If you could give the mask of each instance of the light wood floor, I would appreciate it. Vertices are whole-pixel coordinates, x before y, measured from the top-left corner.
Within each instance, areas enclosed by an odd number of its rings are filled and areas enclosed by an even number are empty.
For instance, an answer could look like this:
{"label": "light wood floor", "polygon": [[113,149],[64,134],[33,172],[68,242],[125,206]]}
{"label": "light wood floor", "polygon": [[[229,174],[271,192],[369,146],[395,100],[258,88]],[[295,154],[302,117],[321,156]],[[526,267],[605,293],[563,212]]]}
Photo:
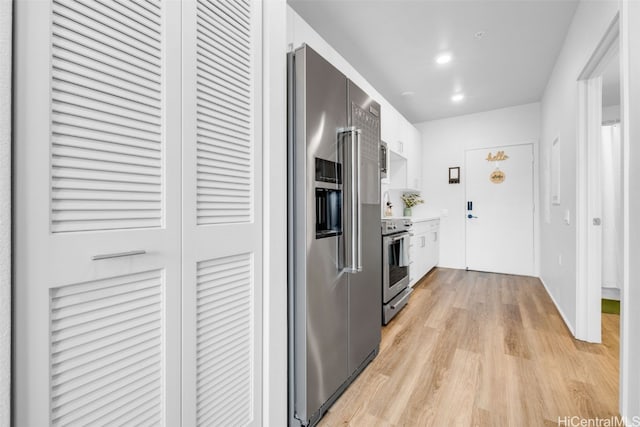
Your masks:
{"label": "light wood floor", "polygon": [[618,416],[618,382],[619,316],[603,315],[603,345],[595,345],[573,340],[540,281],[533,278],[443,269],[436,269],[423,279],[416,288],[408,306],[383,330],[380,354],[333,406],[320,423],[322,427],[347,425],[354,426],[558,426],[558,417],[577,415],[586,418]]}

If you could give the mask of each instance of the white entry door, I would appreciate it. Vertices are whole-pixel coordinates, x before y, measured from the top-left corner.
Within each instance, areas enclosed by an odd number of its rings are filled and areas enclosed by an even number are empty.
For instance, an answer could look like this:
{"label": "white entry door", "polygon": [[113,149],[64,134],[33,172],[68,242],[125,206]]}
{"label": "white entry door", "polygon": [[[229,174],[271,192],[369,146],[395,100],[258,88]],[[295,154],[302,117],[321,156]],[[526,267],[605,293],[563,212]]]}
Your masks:
{"label": "white entry door", "polygon": [[468,269],[482,271],[522,275],[532,275],[534,266],[534,215],[533,192],[533,146],[530,144],[471,150],[466,152],[465,172],[467,206],[466,215],[466,264]]}

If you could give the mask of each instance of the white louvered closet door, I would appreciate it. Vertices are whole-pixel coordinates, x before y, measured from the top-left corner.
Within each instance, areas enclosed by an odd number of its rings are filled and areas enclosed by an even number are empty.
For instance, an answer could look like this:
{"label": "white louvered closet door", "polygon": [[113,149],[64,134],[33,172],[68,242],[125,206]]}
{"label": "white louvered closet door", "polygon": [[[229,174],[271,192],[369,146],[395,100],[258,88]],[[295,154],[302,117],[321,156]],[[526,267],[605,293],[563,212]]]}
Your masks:
{"label": "white louvered closet door", "polygon": [[15,386],[15,426],[77,425],[155,425],[176,426],[180,424],[181,166],[180,4],[172,1],[133,0],[16,0],[15,185]]}
{"label": "white louvered closet door", "polygon": [[183,3],[183,248],[183,426],[225,426],[260,425],[261,401],[262,214],[261,178],[262,174],[261,89],[261,2],[252,0],[190,0]]}

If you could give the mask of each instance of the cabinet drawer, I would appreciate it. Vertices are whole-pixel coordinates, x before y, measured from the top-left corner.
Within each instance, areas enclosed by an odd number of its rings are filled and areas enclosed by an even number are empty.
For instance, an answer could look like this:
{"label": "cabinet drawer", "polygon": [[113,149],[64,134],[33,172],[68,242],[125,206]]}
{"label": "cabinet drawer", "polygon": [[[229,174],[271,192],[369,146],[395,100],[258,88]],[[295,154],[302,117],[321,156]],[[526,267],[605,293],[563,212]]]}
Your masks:
{"label": "cabinet drawer", "polygon": [[415,222],[413,225],[413,230],[414,234],[421,234],[428,231],[430,228],[430,221],[423,221],[421,222]]}
{"label": "cabinet drawer", "polygon": [[414,234],[419,234],[433,230],[439,228],[440,223],[440,219],[434,219],[432,220],[422,221],[418,222],[414,222],[413,226]]}

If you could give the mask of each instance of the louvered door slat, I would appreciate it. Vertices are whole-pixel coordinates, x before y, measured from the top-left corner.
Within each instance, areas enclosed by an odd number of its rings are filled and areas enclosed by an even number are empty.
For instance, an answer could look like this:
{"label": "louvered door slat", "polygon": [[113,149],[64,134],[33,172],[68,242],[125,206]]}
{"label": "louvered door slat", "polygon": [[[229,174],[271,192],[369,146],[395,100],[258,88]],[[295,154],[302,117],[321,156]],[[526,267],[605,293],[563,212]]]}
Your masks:
{"label": "louvered door slat", "polygon": [[58,6],[55,10],[55,12],[72,20],[89,26],[94,33],[118,42],[122,45],[127,47],[141,58],[151,63],[160,58],[160,48],[159,44],[160,40],[153,40],[146,34],[140,34],[117,21],[107,14],[102,14],[76,0],[55,0]]}
{"label": "louvered door slat", "polygon": [[[245,72],[242,64],[250,60],[250,43],[244,40],[240,40],[228,32],[225,32],[223,28],[207,26],[203,26],[198,39],[203,45],[211,49],[220,49],[220,53],[228,60],[231,60],[238,67],[238,71]],[[245,50],[233,50],[231,46],[245,47]]]}
{"label": "louvered door slat", "polygon": [[[60,123],[58,124],[54,123],[52,126],[52,140],[64,146],[66,141],[86,140],[90,143],[97,142],[102,142],[117,145],[131,147],[134,149],[143,149],[152,151],[154,156],[161,156],[161,148],[157,141],[147,141],[140,139],[131,138],[123,135],[102,133],[91,129],[68,125]],[[114,148],[119,149],[120,147]]]}
{"label": "louvered door slat", "polygon": [[57,115],[74,117],[83,119],[88,122],[101,123],[112,125],[117,131],[121,127],[124,129],[130,129],[134,131],[141,132],[144,136],[144,132],[153,139],[157,138],[158,132],[158,125],[128,117],[118,114],[114,114],[108,111],[93,109],[84,105],[67,102],[57,102],[53,104],[53,108]]}
{"label": "louvered door slat", "polygon": [[57,144],[57,155],[63,157],[75,158],[103,162],[132,166],[147,167],[156,170],[161,166],[160,159],[144,156],[135,155],[130,152],[124,152],[117,149],[107,150],[109,147],[103,146],[103,149],[97,149],[98,147],[90,142],[83,146],[72,142],[64,144]]}
{"label": "louvered door slat", "polygon": [[212,418],[217,420],[228,416],[229,407],[219,403],[231,396],[243,403],[237,413],[236,424],[242,424],[248,420],[242,418],[251,415],[252,373],[251,366],[253,355],[253,335],[252,264],[250,255],[238,255],[229,257],[200,262],[197,271],[197,372],[197,415],[199,425],[206,425]]}
{"label": "louvered door slat", "polygon": [[126,70],[110,57],[108,62],[105,57],[98,61],[95,54],[91,57],[87,57],[83,48],[78,49],[78,45],[71,47],[64,48],[65,41],[58,39],[59,41],[54,40],[52,52],[53,56],[57,58],[65,58],[69,64],[73,64],[80,69],[84,69],[104,74],[114,79],[132,84],[136,87],[148,89],[152,91],[156,91],[160,90],[160,82],[155,80],[154,76],[142,76],[135,70]]}
{"label": "louvered door slat", "polygon": [[81,67],[76,67],[72,64],[54,61],[54,66],[52,74],[54,82],[61,81],[73,84],[82,88],[86,87],[92,90],[108,94],[124,99],[124,100],[152,108],[159,104],[160,98],[160,94],[146,91],[141,87],[137,87],[115,79],[112,79],[108,76],[85,69]]}
{"label": "louvered door slat", "polygon": [[[150,376],[157,376],[158,365],[160,361],[157,347],[152,347],[133,355],[129,354],[126,361],[121,360],[109,366],[109,370],[95,372],[91,375],[84,374],[82,383],[64,383],[64,387],[56,387],[56,405],[64,407],[64,411],[60,411],[55,414],[61,416],[85,407],[87,401],[94,402],[106,396],[112,398],[121,390],[127,387],[133,387],[142,380]],[[96,402],[96,406],[100,404]]]}
{"label": "louvered door slat", "polygon": [[[198,154],[197,171],[197,212],[198,224],[238,223],[251,221],[253,205],[252,193],[253,131],[253,118],[251,106],[253,101],[252,84],[253,64],[252,35],[250,29],[251,10],[249,2],[242,2],[240,9],[230,8],[223,2],[199,1],[197,5],[197,127],[197,150]],[[234,197],[234,201],[229,201],[229,196]]]}
{"label": "louvered door slat", "polygon": [[83,138],[74,137],[66,135],[63,138],[60,134],[52,136],[52,143],[58,145],[62,151],[65,147],[81,148],[85,150],[89,150],[96,153],[96,156],[109,154],[115,156],[123,155],[135,159],[135,161],[147,161],[151,164],[160,164],[161,154],[158,150],[123,144],[117,144],[109,142],[95,140]]}
{"label": "louvered door slat", "polygon": [[152,30],[154,27],[154,23],[158,16],[157,12],[154,14],[147,9],[139,5],[138,2],[131,0],[97,0],[103,4],[107,4],[111,7],[124,13],[128,11],[143,25],[150,27]]}
{"label": "louvered door slat", "polygon": [[90,204],[101,202],[113,202],[117,203],[123,200],[134,202],[149,202],[160,203],[161,201],[160,196],[146,195],[142,198],[137,192],[128,193],[98,189],[94,191],[89,191],[83,190],[79,191],[69,190],[58,190],[52,193],[52,200],[57,200],[61,203],[72,203],[78,201],[86,202]]}
{"label": "louvered door slat", "polygon": [[76,180],[72,178],[60,178],[54,178],[56,190],[52,191],[52,198],[60,200],[68,199],[72,200],[77,199],[91,200],[96,199],[123,200],[161,200],[160,186],[154,190],[153,186],[146,184],[129,183],[125,185],[121,182],[95,181],[88,181]]}
{"label": "louvered door slat", "polygon": [[112,172],[123,174],[139,175],[153,177],[159,177],[159,167],[155,165],[151,166],[142,164],[137,164],[132,161],[135,159],[130,159],[128,163],[107,159],[102,159],[92,158],[81,149],[72,150],[66,149],[61,152],[67,151],[67,155],[56,152],[55,156],[52,160],[52,165],[59,168],[82,169],[91,169],[99,171]]}
{"label": "louvered door slat", "polygon": [[219,146],[239,153],[243,153],[247,155],[247,164],[252,159],[249,157],[251,148],[250,143],[247,139],[242,137],[233,135],[229,132],[223,129],[210,130],[205,128],[198,128],[198,136],[202,138],[202,142],[205,146],[209,145],[214,147]]}
{"label": "louvered door slat", "polygon": [[238,40],[249,43],[251,39],[250,32],[246,26],[238,27],[237,23],[232,20],[224,13],[220,2],[214,5],[212,1],[202,1],[198,3],[198,16],[202,16],[206,18],[198,24],[200,27],[211,28],[218,26],[222,27],[226,33],[235,36]]}
{"label": "louvered door slat", "polygon": [[112,366],[118,362],[125,359],[134,359],[138,355],[144,354],[143,358],[147,358],[149,354],[158,350],[160,343],[159,339],[152,339],[141,342],[138,342],[128,348],[123,348],[104,357],[91,359],[86,363],[60,373],[52,380],[52,386],[58,389],[60,385],[67,386],[71,391],[87,384],[91,384],[93,381],[90,376],[94,373],[103,374],[100,369],[104,366]]}
{"label": "louvered door slat", "polygon": [[140,37],[150,40],[151,45],[153,48],[153,42],[160,40],[161,34],[155,26],[153,20],[148,20],[137,11],[133,11],[112,0],[75,0],[86,6],[91,8],[101,15],[108,16],[113,20],[127,27],[135,32]]}
{"label": "louvered door slat", "polygon": [[[51,171],[52,175],[51,228],[52,232],[90,231],[158,227],[162,225],[163,146],[161,73],[162,23],[159,15],[152,13],[151,5],[125,7],[123,3],[56,0],[53,4],[52,121]],[[109,196],[96,199],[77,195],[82,191],[89,193],[99,189],[110,192]],[[66,199],[71,194],[63,189],[75,189],[74,198]]]}
{"label": "louvered door slat", "polygon": [[[161,351],[162,301],[163,287],[161,271],[151,271],[51,289],[50,293],[51,343],[51,407],[53,424],[62,425],[77,422],[88,424],[101,421],[102,417],[141,399],[150,393],[159,393],[162,381],[161,364]],[[127,306],[127,310],[123,312],[121,305]]]}
{"label": "louvered door slat", "polygon": [[116,69],[131,74],[130,78],[139,77],[151,83],[160,83],[161,79],[160,69],[155,65],[140,59],[128,52],[121,51],[117,45],[111,46],[104,39],[88,37],[78,24],[59,16],[57,20],[56,32],[52,38],[53,48],[59,57],[65,52],[71,52],[76,57],[86,58],[85,61],[93,61],[106,64],[112,69]]}
{"label": "louvered door slat", "polygon": [[132,118],[138,118],[145,123],[150,123],[160,126],[161,112],[157,106],[150,106],[139,103],[123,98],[118,97],[113,94],[79,85],[73,82],[59,80],[54,83],[56,83],[56,97],[55,101],[61,103],[66,101],[65,97],[70,97],[73,105],[80,105],[100,111],[104,110],[113,114]]}

